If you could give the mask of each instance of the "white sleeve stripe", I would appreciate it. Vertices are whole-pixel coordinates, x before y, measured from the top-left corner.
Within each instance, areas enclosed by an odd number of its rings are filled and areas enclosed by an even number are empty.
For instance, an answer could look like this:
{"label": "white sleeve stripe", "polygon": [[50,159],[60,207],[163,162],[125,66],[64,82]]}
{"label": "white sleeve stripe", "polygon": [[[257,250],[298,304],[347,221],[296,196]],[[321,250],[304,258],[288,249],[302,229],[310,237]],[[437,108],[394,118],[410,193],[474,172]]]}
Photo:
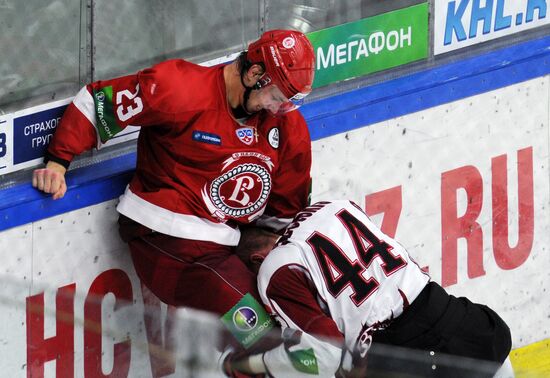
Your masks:
{"label": "white sleeve stripe", "polygon": [[217,223],[201,217],[182,213],[176,213],[143,199],[133,192],[127,187],[117,206],[117,211],[149,228],[158,232],[176,237],[197,240],[208,241],[227,246],[237,246],[240,238],[240,231],[231,227],[224,223]]}
{"label": "white sleeve stripe", "polygon": [[95,104],[92,96],[87,89],[85,85],[78,93],[73,100],[73,103],[77,108],[89,121],[97,130],[96,122],[95,111]]}
{"label": "white sleeve stripe", "polygon": [[78,93],[73,100],[73,103],[77,108],[88,120],[93,126],[95,130],[97,139],[96,146],[99,150],[102,144],[99,133],[97,127],[95,104],[94,100],[92,96],[88,91],[85,85]]}

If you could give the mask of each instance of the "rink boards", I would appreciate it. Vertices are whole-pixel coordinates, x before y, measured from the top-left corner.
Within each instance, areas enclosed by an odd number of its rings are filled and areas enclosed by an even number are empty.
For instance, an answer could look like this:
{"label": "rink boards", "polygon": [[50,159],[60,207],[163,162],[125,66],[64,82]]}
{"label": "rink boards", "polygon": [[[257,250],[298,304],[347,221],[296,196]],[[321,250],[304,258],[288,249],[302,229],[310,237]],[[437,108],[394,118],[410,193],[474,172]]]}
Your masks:
{"label": "rink boards", "polygon": [[546,268],[549,264],[550,226],[549,201],[548,76],[483,94],[320,140],[314,143],[313,200],[332,198],[351,198],[361,204],[386,233],[392,235],[405,246],[420,265],[429,269],[430,275],[456,296],[467,296],[474,301],[486,304],[497,311],[511,328],[514,349],[538,342],[535,354],[529,348],[512,353],[512,360],[523,370],[536,367],[547,375],[550,371],[550,350],[548,346],[550,325],[550,274]]}
{"label": "rink boards", "polygon": [[[500,73],[501,87],[469,93],[471,83],[458,93],[445,83],[414,92],[403,90],[400,95],[385,97],[355,110],[338,112],[343,97],[355,95],[354,102],[365,93],[348,93],[317,106],[303,109],[313,136],[313,201],[347,197],[361,205],[383,229],[403,244],[422,267],[426,267],[434,280],[443,284],[453,295],[465,295],[496,310],[512,329],[515,363],[517,367],[542,366],[549,360],[548,345],[550,323],[549,274],[550,218],[549,130],[550,76],[536,74],[508,84],[508,75]],[[4,374],[14,377],[66,376],[67,368],[78,377],[112,373],[121,376],[178,376],[175,367],[160,366],[149,343],[163,327],[166,309],[144,297],[126,248],[117,235],[116,197],[123,189],[129,173],[114,170],[108,178],[83,180],[77,171],[71,179],[69,197],[55,203],[35,196],[27,185],[20,192],[28,196],[30,205],[22,201],[11,207],[5,204],[0,209],[1,218],[19,216],[33,221],[4,229],[0,238],[0,248],[3,252],[3,289],[0,304],[0,352]],[[496,79],[497,73],[476,77],[480,87]],[[190,348],[199,338],[191,335],[181,338]],[[119,167],[132,166],[129,157]],[[150,316],[153,311],[157,324],[151,324]],[[36,311],[44,302],[45,314]],[[84,201],[96,197],[96,205]],[[40,214],[55,215],[40,220]],[[535,345],[538,353],[528,353]]]}

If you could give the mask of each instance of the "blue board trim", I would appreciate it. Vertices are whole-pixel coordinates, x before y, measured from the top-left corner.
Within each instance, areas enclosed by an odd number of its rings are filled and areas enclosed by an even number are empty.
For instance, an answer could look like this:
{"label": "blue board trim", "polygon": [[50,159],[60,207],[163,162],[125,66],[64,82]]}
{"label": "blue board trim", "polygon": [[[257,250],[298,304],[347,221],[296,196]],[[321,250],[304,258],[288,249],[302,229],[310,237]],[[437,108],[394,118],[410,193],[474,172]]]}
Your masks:
{"label": "blue board trim", "polygon": [[550,37],[545,37],[496,51],[438,67],[368,87],[359,89],[321,100],[303,107],[303,113],[310,128],[312,141],[422,110],[538,77],[550,74]]}
{"label": "blue board trim", "polygon": [[[308,123],[312,140],[316,140],[415,112],[545,75],[550,73],[550,37],[544,37],[478,56],[434,68],[386,82],[355,90],[311,103],[302,107],[302,112]],[[64,199],[55,201],[48,196],[38,192],[28,183],[0,191],[0,231],[113,199],[122,194],[133,173],[136,157],[133,153],[102,162],[92,166],[70,171],[67,175],[68,191]]]}
{"label": "blue board trim", "polygon": [[52,200],[50,195],[44,194],[34,189],[30,182],[0,191],[0,231],[32,222],[110,200],[116,198],[121,195],[132,176],[135,166],[136,154],[132,153],[105,161],[92,166],[67,172],[66,179],[68,189],[64,198],[59,200]]}

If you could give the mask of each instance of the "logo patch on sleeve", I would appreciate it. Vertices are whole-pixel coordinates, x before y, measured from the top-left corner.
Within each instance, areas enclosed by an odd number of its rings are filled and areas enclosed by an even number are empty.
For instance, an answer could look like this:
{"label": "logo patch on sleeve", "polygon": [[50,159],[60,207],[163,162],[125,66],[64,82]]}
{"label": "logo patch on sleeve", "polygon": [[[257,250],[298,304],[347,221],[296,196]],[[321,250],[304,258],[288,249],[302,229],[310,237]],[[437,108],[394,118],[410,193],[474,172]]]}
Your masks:
{"label": "logo patch on sleeve", "polygon": [[226,326],[240,343],[246,348],[248,348],[261,338],[273,328],[273,321],[262,306],[248,293],[230,310],[220,318],[222,322]]}
{"label": "logo patch on sleeve", "polygon": [[123,129],[118,124],[114,113],[113,96],[113,90],[111,85],[94,91],[93,95],[95,106],[97,128],[101,142],[105,143]]}
{"label": "logo patch on sleeve", "polygon": [[293,366],[296,370],[306,374],[317,375],[319,374],[319,370],[317,361],[313,348],[307,349],[302,349],[294,351],[286,351],[289,357]]}
{"label": "logo patch on sleeve", "polygon": [[217,145],[221,145],[221,137],[215,134],[205,132],[201,131],[195,130],[192,135],[192,139],[199,142]]}

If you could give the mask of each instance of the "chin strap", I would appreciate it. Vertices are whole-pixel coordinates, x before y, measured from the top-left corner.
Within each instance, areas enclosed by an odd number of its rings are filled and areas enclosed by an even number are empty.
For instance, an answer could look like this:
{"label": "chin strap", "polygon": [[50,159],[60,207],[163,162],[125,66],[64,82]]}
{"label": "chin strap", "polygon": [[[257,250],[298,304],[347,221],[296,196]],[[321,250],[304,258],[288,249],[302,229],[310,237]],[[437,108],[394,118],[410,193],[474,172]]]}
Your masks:
{"label": "chin strap", "polygon": [[252,90],[251,88],[245,87],[245,91],[243,97],[243,109],[248,115],[253,114],[249,112],[247,108],[247,104]]}
{"label": "chin strap", "polygon": [[251,90],[250,88],[246,88],[243,97],[243,105],[239,105],[235,108],[231,108],[233,115],[237,120],[241,119],[246,118],[252,115],[246,108],[246,104],[248,101],[250,94]]}
{"label": "chin strap", "polygon": [[[234,114],[243,115],[236,118],[240,118],[254,114],[248,111],[246,105],[249,99],[251,91],[255,89],[259,89],[259,81],[254,86],[250,87],[247,86],[244,81],[244,77],[245,73],[251,65],[249,62],[241,68],[240,79],[241,83],[245,90],[243,97],[243,105],[238,108],[233,109]],[[244,111],[244,115],[240,114]]]}

